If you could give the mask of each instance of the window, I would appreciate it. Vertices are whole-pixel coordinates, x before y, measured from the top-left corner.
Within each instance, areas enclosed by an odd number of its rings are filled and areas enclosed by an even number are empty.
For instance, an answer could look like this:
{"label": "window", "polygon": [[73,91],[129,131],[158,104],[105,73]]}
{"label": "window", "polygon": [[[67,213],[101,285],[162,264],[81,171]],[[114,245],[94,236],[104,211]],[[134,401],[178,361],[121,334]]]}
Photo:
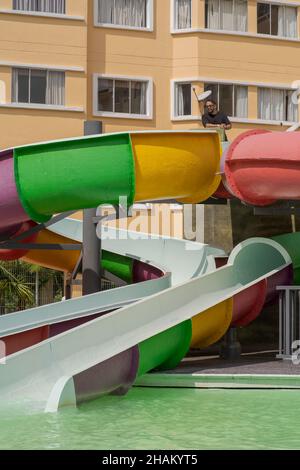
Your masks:
{"label": "window", "polygon": [[211,97],[217,104],[219,109],[223,112],[229,116],[243,118],[248,118],[248,87],[246,86],[229,84],[205,83],[204,88],[205,91],[209,90],[213,91]]}
{"label": "window", "polygon": [[97,112],[104,113],[112,113],[139,116],[146,116],[149,114],[148,105],[149,82],[140,80],[114,79],[112,78],[98,78],[97,101]]}
{"label": "window", "polygon": [[13,0],[13,10],[16,10],[32,12],[43,12],[48,13],[65,14],[66,12],[65,0]]}
{"label": "window", "polygon": [[175,29],[179,29],[179,30],[192,28],[191,27],[192,3],[192,0],[175,0]]}
{"label": "window", "polygon": [[297,38],[297,8],[289,6],[273,4],[261,3],[257,3],[257,32],[260,34],[264,34],[277,36],[284,37]]}
{"label": "window", "polygon": [[12,101],[15,103],[20,103],[43,104],[60,106],[64,106],[65,102],[65,73],[57,71],[50,71],[39,69],[34,69],[19,68],[13,69],[12,80]]}
{"label": "window", "polygon": [[205,27],[209,29],[247,32],[248,14],[248,4],[247,0],[205,0]]}
{"label": "window", "polygon": [[175,116],[179,117],[182,116],[190,116],[192,113],[192,106],[191,83],[179,83],[175,85]]}
{"label": "window", "polygon": [[298,106],[292,102],[292,98],[293,90],[280,89],[264,88],[258,88],[258,116],[260,119],[267,120],[281,121],[298,122]]}
{"label": "window", "polygon": [[96,0],[96,6],[97,24],[110,25],[133,28],[150,28],[150,2],[151,0]]}

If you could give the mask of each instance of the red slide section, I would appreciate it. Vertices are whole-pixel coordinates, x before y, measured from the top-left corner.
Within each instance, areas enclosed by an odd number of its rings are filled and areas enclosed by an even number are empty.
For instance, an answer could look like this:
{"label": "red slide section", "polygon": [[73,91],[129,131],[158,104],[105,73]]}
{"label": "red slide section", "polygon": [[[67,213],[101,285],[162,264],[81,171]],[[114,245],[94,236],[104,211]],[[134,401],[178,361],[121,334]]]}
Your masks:
{"label": "red slide section", "polygon": [[227,152],[225,164],[225,170],[226,182],[231,191],[236,197],[249,204],[259,206],[269,205],[279,200],[300,200],[300,132],[272,132],[261,130],[252,130],[242,134],[233,141]]}

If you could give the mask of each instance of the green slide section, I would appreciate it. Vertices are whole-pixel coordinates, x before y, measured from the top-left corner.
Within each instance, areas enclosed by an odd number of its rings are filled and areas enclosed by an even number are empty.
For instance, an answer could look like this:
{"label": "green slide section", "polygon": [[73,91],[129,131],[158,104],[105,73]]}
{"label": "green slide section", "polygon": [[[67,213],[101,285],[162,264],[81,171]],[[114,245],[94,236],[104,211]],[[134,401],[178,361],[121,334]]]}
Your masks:
{"label": "green slide section", "polygon": [[189,349],[192,336],[192,323],[190,319],[179,324],[172,328],[167,330],[144,341],[139,344],[139,351],[140,355],[138,372],[137,376],[139,377],[151,370],[159,368],[161,370],[172,369],[176,367],[185,356]]}
{"label": "green slide section", "polygon": [[115,275],[129,284],[133,283],[132,282],[133,259],[120,255],[108,251],[102,250],[102,268],[106,270]]}
{"label": "green slide section", "polygon": [[135,181],[134,160],[129,133],[111,135],[59,142],[46,143],[23,147],[14,149],[15,178],[20,199],[24,208],[31,219],[40,222],[46,222],[53,214],[73,210],[78,210],[97,206],[103,203],[114,204],[119,204],[119,196],[127,196],[128,205],[133,203],[135,191]]}
{"label": "green slide section", "polygon": [[285,249],[289,254],[292,260],[294,273],[294,282],[296,285],[300,285],[300,231],[295,233],[290,233],[272,237],[272,239],[278,243],[285,248]]}

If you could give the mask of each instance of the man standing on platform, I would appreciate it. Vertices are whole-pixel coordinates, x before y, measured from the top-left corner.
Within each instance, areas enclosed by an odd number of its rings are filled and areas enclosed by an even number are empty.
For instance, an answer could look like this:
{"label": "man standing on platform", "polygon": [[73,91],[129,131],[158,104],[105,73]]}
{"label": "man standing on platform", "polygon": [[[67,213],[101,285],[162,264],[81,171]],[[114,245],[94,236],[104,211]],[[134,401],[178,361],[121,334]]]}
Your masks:
{"label": "man standing on platform", "polygon": [[233,127],[227,115],[219,110],[218,110],[216,102],[212,100],[207,100],[205,104],[205,112],[202,117],[202,122],[204,127],[207,128],[219,129],[223,129],[224,133],[225,140],[228,141],[225,130],[229,130]]}

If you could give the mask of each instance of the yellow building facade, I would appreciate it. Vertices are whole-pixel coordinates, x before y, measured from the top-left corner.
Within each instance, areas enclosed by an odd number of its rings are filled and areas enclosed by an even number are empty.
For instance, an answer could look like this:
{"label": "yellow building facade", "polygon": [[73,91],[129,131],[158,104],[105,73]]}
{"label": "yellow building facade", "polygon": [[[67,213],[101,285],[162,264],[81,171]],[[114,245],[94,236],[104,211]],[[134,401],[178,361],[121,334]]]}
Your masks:
{"label": "yellow building facade", "polygon": [[195,95],[210,88],[219,107],[232,117],[233,128],[228,134],[230,140],[244,130],[260,127],[276,130],[285,130],[298,122],[298,107],[294,92],[300,79],[300,3],[293,0],[108,0],[0,0],[0,149],[38,141],[82,135],[84,120],[101,120],[105,133],[133,129],[201,129],[201,110]]}

